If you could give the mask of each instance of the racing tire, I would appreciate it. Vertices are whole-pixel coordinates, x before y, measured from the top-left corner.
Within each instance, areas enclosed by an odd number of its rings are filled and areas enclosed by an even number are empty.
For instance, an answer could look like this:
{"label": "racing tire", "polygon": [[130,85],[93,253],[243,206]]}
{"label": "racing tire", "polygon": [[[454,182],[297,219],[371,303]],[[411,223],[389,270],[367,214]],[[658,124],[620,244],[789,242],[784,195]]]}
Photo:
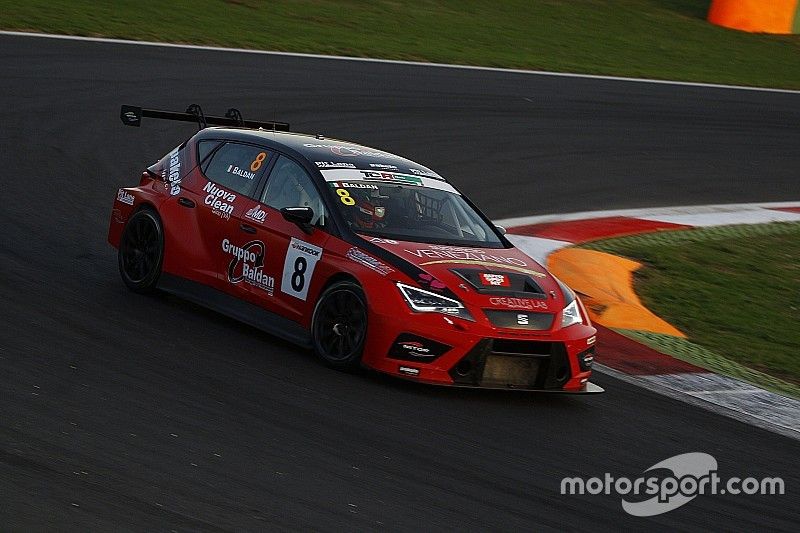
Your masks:
{"label": "racing tire", "polygon": [[164,241],[163,228],[159,217],[152,209],[143,209],[133,214],[126,224],[122,234],[118,251],[118,263],[120,274],[124,283],[131,291],[139,293],[149,293],[154,291],[161,273],[164,248]]}
{"label": "racing tire", "polygon": [[318,300],[313,313],[311,330],[314,352],[326,365],[339,370],[353,370],[359,367],[366,339],[368,319],[366,298],[362,289],[358,284],[348,281],[342,281],[333,284],[325,290]]}

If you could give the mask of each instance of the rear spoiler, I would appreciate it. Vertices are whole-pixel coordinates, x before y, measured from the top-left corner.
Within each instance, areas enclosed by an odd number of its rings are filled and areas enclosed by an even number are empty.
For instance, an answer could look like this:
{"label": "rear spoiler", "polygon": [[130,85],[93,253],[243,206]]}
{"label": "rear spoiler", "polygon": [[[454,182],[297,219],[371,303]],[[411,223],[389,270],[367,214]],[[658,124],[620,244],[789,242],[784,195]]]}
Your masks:
{"label": "rear spoiler", "polygon": [[238,109],[229,108],[224,117],[218,116],[205,115],[199,105],[191,104],[183,113],[179,112],[150,109],[127,105],[121,105],[120,117],[124,125],[128,126],[139,127],[143,117],[197,123],[200,130],[212,125],[240,127],[278,131],[289,131],[289,124],[284,122],[244,120]]}

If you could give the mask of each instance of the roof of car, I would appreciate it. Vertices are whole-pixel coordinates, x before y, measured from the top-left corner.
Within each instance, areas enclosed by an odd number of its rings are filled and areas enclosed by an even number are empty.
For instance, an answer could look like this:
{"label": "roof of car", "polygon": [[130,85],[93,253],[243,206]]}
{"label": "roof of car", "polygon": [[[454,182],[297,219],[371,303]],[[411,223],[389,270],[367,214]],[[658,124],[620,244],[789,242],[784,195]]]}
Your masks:
{"label": "roof of car", "polygon": [[313,163],[321,170],[339,168],[353,168],[380,171],[397,171],[435,178],[444,181],[436,172],[411,160],[388,152],[347,141],[316,135],[258,129],[223,127],[211,127],[203,130],[204,136],[228,138],[243,141],[256,142],[265,140],[294,150]]}

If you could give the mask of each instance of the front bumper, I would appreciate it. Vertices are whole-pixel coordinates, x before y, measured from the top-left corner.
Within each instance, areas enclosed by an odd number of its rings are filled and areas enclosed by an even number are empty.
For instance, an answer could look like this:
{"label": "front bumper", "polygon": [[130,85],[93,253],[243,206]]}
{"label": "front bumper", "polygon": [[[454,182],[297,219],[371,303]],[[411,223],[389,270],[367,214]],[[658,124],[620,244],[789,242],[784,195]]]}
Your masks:
{"label": "front bumper", "polygon": [[530,332],[493,327],[488,321],[473,322],[437,313],[415,313],[405,310],[389,315],[381,314],[373,309],[370,314],[368,336],[362,363],[369,368],[415,381],[433,384],[475,388],[532,390],[579,393],[596,393],[604,390],[589,381],[594,354],[594,341],[596,330],[591,326],[577,324],[564,329]]}

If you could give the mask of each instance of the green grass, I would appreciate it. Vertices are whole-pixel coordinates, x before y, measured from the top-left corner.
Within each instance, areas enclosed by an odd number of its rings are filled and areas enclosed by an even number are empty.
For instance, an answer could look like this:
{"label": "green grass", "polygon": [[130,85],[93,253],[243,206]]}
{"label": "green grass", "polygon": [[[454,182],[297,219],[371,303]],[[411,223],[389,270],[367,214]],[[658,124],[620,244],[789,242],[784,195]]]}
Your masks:
{"label": "green grass", "polygon": [[219,45],[262,49],[467,64],[793,88],[800,88],[800,37],[750,34],[713,26],[704,20],[711,0],[367,0],[204,0],[167,2],[152,0],[101,2],[82,0],[0,0],[0,28],[56,33]]}
{"label": "green grass", "polygon": [[691,363],[718,374],[729,376],[758,386],[771,391],[800,399],[800,385],[786,381],[743,365],[731,359],[725,357],[689,340],[668,335],[641,331],[622,329],[616,329],[616,331],[660,352]]}
{"label": "green grass", "polygon": [[[690,342],[702,347],[693,354],[688,343],[670,348],[679,357],[710,369],[752,381],[765,382],[737,367],[741,365],[789,383],[796,395],[800,381],[800,223],[774,223],[760,225],[730,226],[680,231],[668,231],[594,242],[585,247],[629,257],[646,265],[635,274],[635,290],[646,306],[688,335]],[[644,339],[658,345],[659,338]],[[782,389],[773,383],[768,388]]]}

